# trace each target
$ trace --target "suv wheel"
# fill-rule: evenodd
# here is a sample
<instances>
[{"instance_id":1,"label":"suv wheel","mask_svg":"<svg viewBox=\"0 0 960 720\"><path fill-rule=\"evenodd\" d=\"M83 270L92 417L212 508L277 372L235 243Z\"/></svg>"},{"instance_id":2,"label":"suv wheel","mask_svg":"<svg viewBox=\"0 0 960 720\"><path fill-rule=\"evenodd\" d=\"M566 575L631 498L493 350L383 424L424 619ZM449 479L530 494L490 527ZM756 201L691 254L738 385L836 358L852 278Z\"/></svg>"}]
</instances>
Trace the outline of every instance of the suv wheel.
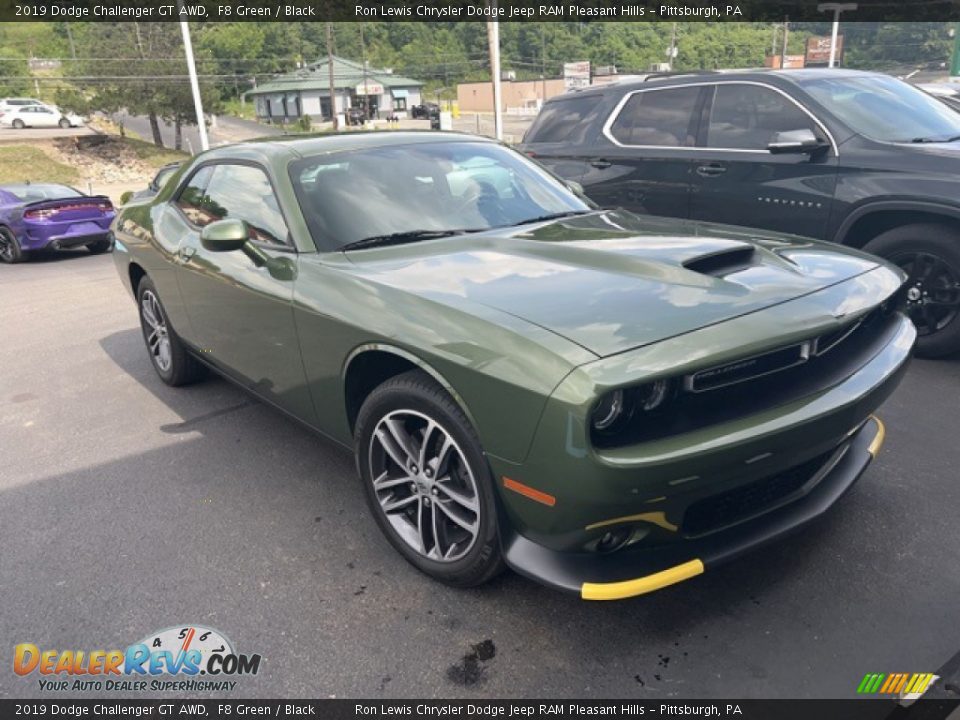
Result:
<instances>
[{"instance_id":1,"label":"suv wheel","mask_svg":"<svg viewBox=\"0 0 960 720\"><path fill-rule=\"evenodd\" d=\"M881 256L902 268L909 276L907 283L906 309L918 330L917 354L922 357L939 357L960 351L960 233L948 227L934 224L914 224L893 229L881 234L865 245L864 250Z\"/></svg>"},{"instance_id":2,"label":"suv wheel","mask_svg":"<svg viewBox=\"0 0 960 720\"><path fill-rule=\"evenodd\" d=\"M496 505L491 472L477 437L461 409L437 383L421 371L412 371L388 380L372 392L359 411L355 434L355 449L366 500L382 532L401 555L421 571L442 582L456 587L469 587L485 583L502 569Z\"/></svg>"}]
</instances>

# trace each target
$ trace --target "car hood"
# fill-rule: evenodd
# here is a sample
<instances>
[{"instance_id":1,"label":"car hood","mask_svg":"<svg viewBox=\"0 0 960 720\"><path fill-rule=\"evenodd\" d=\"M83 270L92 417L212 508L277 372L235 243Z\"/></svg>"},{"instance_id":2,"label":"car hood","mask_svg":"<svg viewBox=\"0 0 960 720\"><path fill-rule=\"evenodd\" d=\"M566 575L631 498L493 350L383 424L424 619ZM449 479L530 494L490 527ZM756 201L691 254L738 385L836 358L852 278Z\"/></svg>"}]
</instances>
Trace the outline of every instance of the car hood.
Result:
<instances>
[{"instance_id":1,"label":"car hood","mask_svg":"<svg viewBox=\"0 0 960 720\"><path fill-rule=\"evenodd\" d=\"M800 297L874 269L881 261L857 251L808 239L736 227L651 217L639 217L623 211L603 211L541 224L378 249L346 252L357 271L377 282L447 304L481 303L549 330L602 357L672 337Z\"/></svg>"}]
</instances>

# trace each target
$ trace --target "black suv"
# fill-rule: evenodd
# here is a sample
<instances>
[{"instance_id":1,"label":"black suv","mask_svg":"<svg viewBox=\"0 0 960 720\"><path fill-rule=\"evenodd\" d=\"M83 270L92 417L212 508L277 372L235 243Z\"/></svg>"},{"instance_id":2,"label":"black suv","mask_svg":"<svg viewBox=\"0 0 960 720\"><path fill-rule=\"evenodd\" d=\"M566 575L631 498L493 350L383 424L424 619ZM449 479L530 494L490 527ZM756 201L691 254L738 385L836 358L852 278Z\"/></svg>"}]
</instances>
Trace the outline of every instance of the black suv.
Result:
<instances>
[{"instance_id":1,"label":"black suv","mask_svg":"<svg viewBox=\"0 0 960 720\"><path fill-rule=\"evenodd\" d=\"M580 183L591 198L602 206L621 206L637 212L771 229L843 243L886 257L903 268L910 277L906 301L919 333L918 354L938 357L960 349L960 114L913 86L886 75L834 69L686 74L585 89L548 100L520 147L563 178Z\"/></svg>"}]
</instances>

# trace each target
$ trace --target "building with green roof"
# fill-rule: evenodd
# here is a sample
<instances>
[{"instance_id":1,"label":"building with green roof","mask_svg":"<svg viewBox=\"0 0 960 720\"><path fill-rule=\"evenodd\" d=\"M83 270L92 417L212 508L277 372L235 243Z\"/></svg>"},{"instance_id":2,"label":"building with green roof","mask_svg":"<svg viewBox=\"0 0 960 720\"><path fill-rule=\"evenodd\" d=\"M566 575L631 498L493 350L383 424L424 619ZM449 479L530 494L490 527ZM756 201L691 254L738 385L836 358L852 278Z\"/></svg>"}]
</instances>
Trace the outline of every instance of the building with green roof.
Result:
<instances>
[{"instance_id":1,"label":"building with green roof","mask_svg":"<svg viewBox=\"0 0 960 720\"><path fill-rule=\"evenodd\" d=\"M336 113L345 113L351 107L368 108L372 117L394 114L404 118L412 106L421 104L422 82L395 74L390 69L377 69L339 57L333 56L333 67ZM314 120L331 120L329 61L325 58L291 72L277 76L245 93L253 100L258 118L268 122L295 122L305 115Z\"/></svg>"}]
</instances>

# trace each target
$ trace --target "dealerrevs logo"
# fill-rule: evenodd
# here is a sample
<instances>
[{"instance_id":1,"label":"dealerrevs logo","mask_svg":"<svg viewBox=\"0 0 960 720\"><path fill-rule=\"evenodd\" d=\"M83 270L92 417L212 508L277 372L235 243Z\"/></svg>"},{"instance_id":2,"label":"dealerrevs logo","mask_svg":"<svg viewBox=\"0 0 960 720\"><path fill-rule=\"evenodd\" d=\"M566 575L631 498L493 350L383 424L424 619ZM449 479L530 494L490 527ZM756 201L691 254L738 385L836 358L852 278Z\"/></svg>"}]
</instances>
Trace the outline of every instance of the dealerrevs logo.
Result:
<instances>
[{"instance_id":1,"label":"dealerrevs logo","mask_svg":"<svg viewBox=\"0 0 960 720\"><path fill-rule=\"evenodd\" d=\"M237 683L234 677L258 674L262 655L237 653L229 640L217 630L197 625L168 628L152 634L122 650L77 650L42 649L34 643L22 643L14 646L14 672L22 677L37 674L40 689L44 691L123 691L164 690L187 691L233 690Z\"/></svg>"}]
</instances>

